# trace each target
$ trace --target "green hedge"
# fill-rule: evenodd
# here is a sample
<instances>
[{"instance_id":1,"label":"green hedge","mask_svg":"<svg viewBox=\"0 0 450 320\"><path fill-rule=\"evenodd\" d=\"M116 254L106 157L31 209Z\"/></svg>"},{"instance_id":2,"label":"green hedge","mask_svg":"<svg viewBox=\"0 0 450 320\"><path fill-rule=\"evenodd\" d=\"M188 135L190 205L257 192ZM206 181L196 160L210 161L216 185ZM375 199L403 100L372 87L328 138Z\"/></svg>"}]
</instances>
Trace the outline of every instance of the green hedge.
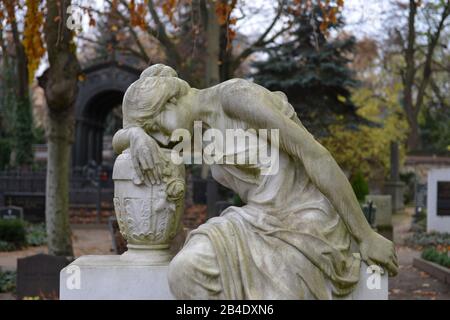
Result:
<instances>
[{"instance_id":1,"label":"green hedge","mask_svg":"<svg viewBox=\"0 0 450 320\"><path fill-rule=\"evenodd\" d=\"M365 197L369 194L369 187L364 175L361 171L358 171L351 179L350 181L354 192L357 198L360 202L364 201Z\"/></svg>"},{"instance_id":2,"label":"green hedge","mask_svg":"<svg viewBox=\"0 0 450 320\"><path fill-rule=\"evenodd\" d=\"M39 224L28 224L26 228L26 241L27 245L32 246L39 246L44 245L47 243L46 238L46 230L44 222Z\"/></svg>"},{"instance_id":3,"label":"green hedge","mask_svg":"<svg viewBox=\"0 0 450 320\"><path fill-rule=\"evenodd\" d=\"M26 230L25 225L23 221L18 219L5 220L1 219L0 222L0 241L8 242L14 244L17 248L23 247L26 243Z\"/></svg>"},{"instance_id":4,"label":"green hedge","mask_svg":"<svg viewBox=\"0 0 450 320\"><path fill-rule=\"evenodd\" d=\"M426 248L422 253L422 258L429 261L433 262L445 267L450 268L450 257L448 256L448 252L440 252L438 251L434 248Z\"/></svg>"},{"instance_id":5,"label":"green hedge","mask_svg":"<svg viewBox=\"0 0 450 320\"><path fill-rule=\"evenodd\" d=\"M0 293L10 292L14 292L16 288L16 278L17 276L15 271L9 271L1 272L0 270Z\"/></svg>"}]
</instances>

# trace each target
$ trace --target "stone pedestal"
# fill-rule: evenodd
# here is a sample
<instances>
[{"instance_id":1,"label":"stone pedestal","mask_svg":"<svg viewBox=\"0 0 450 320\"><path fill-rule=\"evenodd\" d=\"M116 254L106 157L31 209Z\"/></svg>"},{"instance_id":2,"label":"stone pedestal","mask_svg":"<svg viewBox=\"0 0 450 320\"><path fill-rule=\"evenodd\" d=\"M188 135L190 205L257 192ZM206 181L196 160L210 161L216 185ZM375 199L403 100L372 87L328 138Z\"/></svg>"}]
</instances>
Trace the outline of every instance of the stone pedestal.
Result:
<instances>
[{"instance_id":1,"label":"stone pedestal","mask_svg":"<svg viewBox=\"0 0 450 320\"><path fill-rule=\"evenodd\" d=\"M97 256L93 255L80 257L60 272L60 300L173 300L174 298L170 291L167 278L168 265L149 265L148 262L136 260L133 261L121 258L121 256L109 255Z\"/></svg>"},{"instance_id":2,"label":"stone pedestal","mask_svg":"<svg viewBox=\"0 0 450 320\"><path fill-rule=\"evenodd\" d=\"M403 182L401 181L386 181L384 185L384 193L392 196L392 208L394 213L403 209L404 209L404 190L405 186Z\"/></svg>"},{"instance_id":3,"label":"stone pedestal","mask_svg":"<svg viewBox=\"0 0 450 320\"><path fill-rule=\"evenodd\" d=\"M350 296L345 298L347 300L388 300L388 277L387 273L382 274L377 280L377 276L373 269L369 269L366 263L362 262L361 267L360 280L357 286Z\"/></svg>"},{"instance_id":4,"label":"stone pedestal","mask_svg":"<svg viewBox=\"0 0 450 320\"><path fill-rule=\"evenodd\" d=\"M157 266L148 264L144 262L131 262L121 259L120 256L82 256L61 271L60 276L60 300L174 300L168 285L167 275L168 265ZM360 281L352 294L342 299L349 300L388 300L388 277L386 273L379 277L364 263L362 263Z\"/></svg>"}]
</instances>

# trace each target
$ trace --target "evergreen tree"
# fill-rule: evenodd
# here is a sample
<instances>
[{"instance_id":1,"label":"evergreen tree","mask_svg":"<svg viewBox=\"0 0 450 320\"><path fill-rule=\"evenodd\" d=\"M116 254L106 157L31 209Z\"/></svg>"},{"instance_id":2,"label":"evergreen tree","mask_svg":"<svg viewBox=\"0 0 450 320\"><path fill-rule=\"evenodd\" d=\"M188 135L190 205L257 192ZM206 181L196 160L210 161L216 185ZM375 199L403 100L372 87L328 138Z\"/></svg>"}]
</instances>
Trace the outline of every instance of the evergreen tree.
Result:
<instances>
[{"instance_id":1,"label":"evergreen tree","mask_svg":"<svg viewBox=\"0 0 450 320\"><path fill-rule=\"evenodd\" d=\"M344 122L352 126L359 122L366 122L355 114L356 107L351 100L350 89L358 85L349 66L349 57L354 49L355 39L351 37L339 38L328 40L326 35L333 31L337 31L342 27L343 23L341 19L329 24L322 24L322 11L318 6L312 10L305 11L294 18L294 25L288 41L266 50L269 57L266 61L260 61L253 64L257 71L254 75L254 81L273 91L282 91L287 94L290 102L296 110L301 120L308 129L317 136L327 134L327 128L331 123Z\"/></svg>"}]
</instances>

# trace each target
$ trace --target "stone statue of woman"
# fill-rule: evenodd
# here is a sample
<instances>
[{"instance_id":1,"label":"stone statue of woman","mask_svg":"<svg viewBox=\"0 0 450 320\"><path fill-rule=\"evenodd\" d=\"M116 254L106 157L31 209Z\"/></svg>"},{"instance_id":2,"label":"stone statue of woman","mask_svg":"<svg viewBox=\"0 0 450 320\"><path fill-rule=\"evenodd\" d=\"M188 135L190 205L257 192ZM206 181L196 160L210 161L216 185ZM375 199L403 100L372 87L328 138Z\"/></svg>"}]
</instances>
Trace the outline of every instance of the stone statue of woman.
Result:
<instances>
[{"instance_id":1,"label":"stone statue of woman","mask_svg":"<svg viewBox=\"0 0 450 320\"><path fill-rule=\"evenodd\" d=\"M225 134L225 129L279 129L279 171L272 175L263 175L257 165L212 164L211 169L213 178L239 195L245 204L241 207L229 207L218 217L213 218L190 233L183 248L172 260L169 267L169 284L175 297L181 299L330 299L344 297L351 293L359 279L361 259L369 265L379 265L394 276L398 268L394 244L371 229L365 218L355 195L346 177L331 155L304 127L284 94L270 91L254 83L241 79L233 79L203 90L191 88L172 68L159 64L148 67L128 89L123 100L123 129L117 132L112 142L117 154L130 147L135 169L140 179L158 183L161 177L159 144L168 146L173 131L182 128L192 132L194 121L202 121L204 127L217 129Z\"/></svg>"}]
</instances>

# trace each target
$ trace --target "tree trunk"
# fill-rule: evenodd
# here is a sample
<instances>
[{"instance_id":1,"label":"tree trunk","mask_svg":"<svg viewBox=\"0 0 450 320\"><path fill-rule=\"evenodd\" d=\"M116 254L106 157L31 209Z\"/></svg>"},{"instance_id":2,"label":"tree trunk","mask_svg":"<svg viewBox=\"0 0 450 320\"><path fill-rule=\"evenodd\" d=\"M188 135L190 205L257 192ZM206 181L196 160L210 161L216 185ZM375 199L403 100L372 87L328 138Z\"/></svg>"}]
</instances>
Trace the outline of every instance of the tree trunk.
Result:
<instances>
[{"instance_id":1,"label":"tree trunk","mask_svg":"<svg viewBox=\"0 0 450 320\"><path fill-rule=\"evenodd\" d=\"M48 116L47 130L48 144L47 176L46 193L46 219L49 253L58 256L73 256L73 252L71 238L71 232L69 222L69 183L71 142L72 132L69 123L73 123L72 109L64 113L59 113L50 112Z\"/></svg>"},{"instance_id":2,"label":"tree trunk","mask_svg":"<svg viewBox=\"0 0 450 320\"><path fill-rule=\"evenodd\" d=\"M207 12L206 17L207 22L206 25L207 52L206 61L206 75L205 75L207 87L215 85L220 82L220 26L217 18L216 11L216 6L214 1L208 0L206 8Z\"/></svg>"},{"instance_id":3,"label":"tree trunk","mask_svg":"<svg viewBox=\"0 0 450 320\"><path fill-rule=\"evenodd\" d=\"M71 145L73 141L74 115L74 105L77 93L77 79L80 72L80 68L72 41L72 32L66 27L67 15L67 7L71 4L71 0L61 0L59 1L47 1L47 14L44 29L50 67L46 73L44 81L45 93L49 110L48 111L47 135L48 143L47 183L46 198L46 216L48 239L48 245L50 254L66 256L73 256L69 219L69 184Z\"/></svg>"},{"instance_id":4,"label":"tree trunk","mask_svg":"<svg viewBox=\"0 0 450 320\"><path fill-rule=\"evenodd\" d=\"M28 75L28 62L24 47L21 41L14 9L14 5L9 5L7 9L10 22L16 57L16 71L15 84L16 92L15 107L17 116L15 120L15 145L16 153L14 163L20 165L31 165L33 157L32 144L33 142L31 104L29 96Z\"/></svg>"},{"instance_id":5,"label":"tree trunk","mask_svg":"<svg viewBox=\"0 0 450 320\"><path fill-rule=\"evenodd\" d=\"M410 117L412 118L408 120L410 130L408 134L407 141L407 146L409 151L416 151L421 149L421 140L418 121L417 122L417 117Z\"/></svg>"},{"instance_id":6,"label":"tree trunk","mask_svg":"<svg viewBox=\"0 0 450 320\"><path fill-rule=\"evenodd\" d=\"M417 6L415 0L410 0L409 4L408 27L408 31L407 46L405 52L405 63L406 61L405 73L403 82L404 86L403 92L405 113L410 129L407 143L409 151L418 149L419 131L413 98L413 89L416 71L415 56L415 46L416 38L415 21L417 10Z\"/></svg>"}]
</instances>

